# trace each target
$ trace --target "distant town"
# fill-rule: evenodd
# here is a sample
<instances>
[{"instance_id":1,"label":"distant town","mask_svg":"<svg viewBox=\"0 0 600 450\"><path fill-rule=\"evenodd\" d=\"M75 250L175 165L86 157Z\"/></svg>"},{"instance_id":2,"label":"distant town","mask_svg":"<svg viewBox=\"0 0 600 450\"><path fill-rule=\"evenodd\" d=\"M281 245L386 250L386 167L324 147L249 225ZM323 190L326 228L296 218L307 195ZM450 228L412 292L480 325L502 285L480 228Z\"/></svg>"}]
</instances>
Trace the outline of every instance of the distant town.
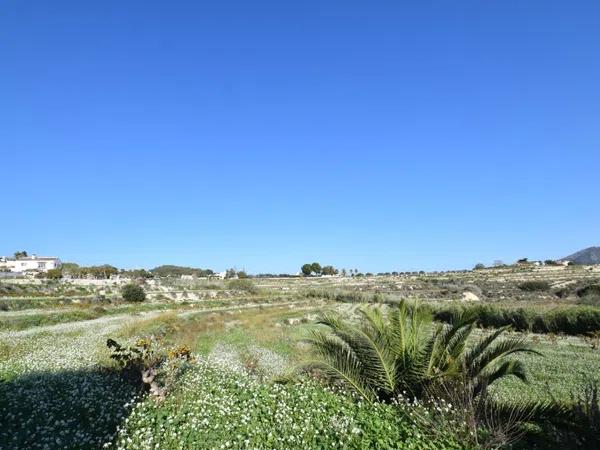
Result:
<instances>
[{"instance_id":1,"label":"distant town","mask_svg":"<svg viewBox=\"0 0 600 450\"><path fill-rule=\"evenodd\" d=\"M249 274L244 270L239 270L232 268L219 272L213 270L173 265L163 265L150 269L120 269L109 264L93 266L83 266L70 262L62 262L60 258L55 256L42 256L35 254L30 254L25 250L16 252L11 256L0 256L0 278L23 278L72 279L125 279L164 277L187 279L206 278L226 279L249 278L300 277L343 277L418 275L426 271L361 272L357 269L338 269L330 265L322 265L317 262L303 264L298 272L293 274L282 273L278 274ZM593 266L598 264L596 254L599 247L590 247L567 257L555 260L530 260L526 258L519 259L512 264L506 264L498 259L488 266L481 263L475 264L472 270L481 270L506 267L532 267L582 265ZM468 270L450 270L432 273L465 272Z\"/></svg>"}]
</instances>

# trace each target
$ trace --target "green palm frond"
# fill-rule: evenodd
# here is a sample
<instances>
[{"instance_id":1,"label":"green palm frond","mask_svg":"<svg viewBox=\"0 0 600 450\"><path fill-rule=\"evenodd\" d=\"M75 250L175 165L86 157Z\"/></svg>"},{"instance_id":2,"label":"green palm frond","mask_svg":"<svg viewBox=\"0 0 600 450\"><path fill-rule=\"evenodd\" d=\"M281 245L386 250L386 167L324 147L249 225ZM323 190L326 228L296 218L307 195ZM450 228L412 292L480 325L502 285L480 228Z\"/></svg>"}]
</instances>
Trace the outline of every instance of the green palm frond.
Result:
<instances>
[{"instance_id":1,"label":"green palm frond","mask_svg":"<svg viewBox=\"0 0 600 450\"><path fill-rule=\"evenodd\" d=\"M521 401L517 402L504 402L500 403L494 402L487 407L497 418L506 422L511 421L525 423L552 423L556 425L576 425L577 418L573 413L572 409L566 405L553 401Z\"/></svg>"},{"instance_id":2,"label":"green palm frond","mask_svg":"<svg viewBox=\"0 0 600 450\"><path fill-rule=\"evenodd\" d=\"M358 326L359 327L339 326L335 328L330 328L330 332L348 346L359 361L361 361L364 377L369 380L369 383L374 390L388 392L393 392L395 388L395 381L394 377L395 367L395 360L394 355L390 352L388 343L384 336L374 332L368 325Z\"/></svg>"},{"instance_id":3,"label":"green palm frond","mask_svg":"<svg viewBox=\"0 0 600 450\"><path fill-rule=\"evenodd\" d=\"M315 358L304 362L301 366L303 370L315 369L319 369L330 379L342 381L351 387L368 401L374 400L374 390L370 387L368 378L365 377L363 363L358 359L353 351L345 342L334 336L329 335L320 330L313 330L310 337L304 340L311 344Z\"/></svg>"},{"instance_id":4,"label":"green palm frond","mask_svg":"<svg viewBox=\"0 0 600 450\"><path fill-rule=\"evenodd\" d=\"M472 366L477 358L481 356L483 352L487 350L492 343L504 333L510 329L510 326L506 326L498 329L484 338L479 341L474 347L465 354L464 360L464 364L467 368Z\"/></svg>"},{"instance_id":5,"label":"green palm frond","mask_svg":"<svg viewBox=\"0 0 600 450\"><path fill-rule=\"evenodd\" d=\"M467 374L471 377L476 377L484 370L493 363L510 355L517 353L526 353L541 354L533 349L527 344L524 338L519 338L513 337L486 346L474 360L470 365L466 367Z\"/></svg>"},{"instance_id":6,"label":"green palm frond","mask_svg":"<svg viewBox=\"0 0 600 450\"><path fill-rule=\"evenodd\" d=\"M492 384L499 379L509 376L514 376L518 378L523 382L527 382L527 376L524 364L518 360L507 360L480 374L475 378L474 395L477 396L483 389Z\"/></svg>"},{"instance_id":7,"label":"green palm frond","mask_svg":"<svg viewBox=\"0 0 600 450\"><path fill-rule=\"evenodd\" d=\"M340 381L369 401L377 399L387 401L404 391L418 397L441 386L452 384L465 386L474 397L497 380L507 376L514 376L526 382L525 366L519 361L508 357L513 354L523 352L537 353L521 338L498 339L508 328L500 329L480 340L471 348L467 350L467 342L475 327L474 316L463 313L456 314L449 325L437 324L433 329L430 311L416 303L403 302L385 313L378 307L368 307L359 310L360 318L359 323L348 323L331 314L324 314L317 322L325 327L312 331L306 340L312 347L313 359L305 363L302 367L318 369L330 379Z\"/></svg>"}]
</instances>

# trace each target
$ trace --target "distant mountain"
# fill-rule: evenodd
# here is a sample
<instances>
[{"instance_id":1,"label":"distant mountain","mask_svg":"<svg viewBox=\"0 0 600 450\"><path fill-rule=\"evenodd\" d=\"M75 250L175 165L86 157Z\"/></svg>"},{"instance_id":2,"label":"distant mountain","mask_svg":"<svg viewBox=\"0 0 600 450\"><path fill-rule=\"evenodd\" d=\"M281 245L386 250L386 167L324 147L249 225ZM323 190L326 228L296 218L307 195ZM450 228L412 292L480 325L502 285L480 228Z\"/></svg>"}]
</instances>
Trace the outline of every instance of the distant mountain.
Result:
<instances>
[{"instance_id":1,"label":"distant mountain","mask_svg":"<svg viewBox=\"0 0 600 450\"><path fill-rule=\"evenodd\" d=\"M563 260L570 261L576 264L589 265L600 264L600 247L590 247L585 249L568 256L560 259Z\"/></svg>"}]
</instances>

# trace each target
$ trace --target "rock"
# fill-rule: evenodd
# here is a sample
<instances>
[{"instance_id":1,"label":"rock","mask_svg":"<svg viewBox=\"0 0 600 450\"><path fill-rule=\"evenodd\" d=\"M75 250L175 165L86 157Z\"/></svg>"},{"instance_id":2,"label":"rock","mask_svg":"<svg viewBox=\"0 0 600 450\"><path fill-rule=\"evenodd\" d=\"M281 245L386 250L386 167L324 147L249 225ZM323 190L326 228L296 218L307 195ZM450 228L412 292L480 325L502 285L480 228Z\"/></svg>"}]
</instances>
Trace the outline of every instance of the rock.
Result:
<instances>
[{"instance_id":1,"label":"rock","mask_svg":"<svg viewBox=\"0 0 600 450\"><path fill-rule=\"evenodd\" d=\"M480 301L480 299L477 295L472 292L466 291L468 292L463 292L462 297L463 295L462 300L465 301Z\"/></svg>"}]
</instances>

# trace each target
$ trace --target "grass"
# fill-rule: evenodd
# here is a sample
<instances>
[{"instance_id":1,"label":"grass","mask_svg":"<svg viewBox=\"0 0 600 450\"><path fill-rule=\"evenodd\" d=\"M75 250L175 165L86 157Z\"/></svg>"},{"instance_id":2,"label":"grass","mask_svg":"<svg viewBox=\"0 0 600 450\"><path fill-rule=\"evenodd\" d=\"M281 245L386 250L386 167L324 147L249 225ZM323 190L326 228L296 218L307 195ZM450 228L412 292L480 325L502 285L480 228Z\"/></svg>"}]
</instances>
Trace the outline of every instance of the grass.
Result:
<instances>
[{"instance_id":1,"label":"grass","mask_svg":"<svg viewBox=\"0 0 600 450\"><path fill-rule=\"evenodd\" d=\"M21 330L35 327L53 325L61 323L95 319L107 314L104 308L98 307L82 310L75 310L62 312L54 314L29 314L20 316L0 318L0 330Z\"/></svg>"},{"instance_id":2,"label":"grass","mask_svg":"<svg viewBox=\"0 0 600 450\"><path fill-rule=\"evenodd\" d=\"M120 336L126 338L132 338L147 335L157 336L169 345L185 345L204 355L208 354L216 344L221 343L241 349L256 345L275 351L287 357L298 358L298 342L308 328L314 326L305 318L316 315L317 310L311 308L300 310L295 308L274 306L240 311L222 311L206 313L201 312L182 318L171 312L147 319L133 321L122 328ZM287 319L300 322L300 327L287 324Z\"/></svg>"},{"instance_id":3,"label":"grass","mask_svg":"<svg viewBox=\"0 0 600 450\"><path fill-rule=\"evenodd\" d=\"M496 388L499 395L505 400L550 400L554 399L568 403L572 402L574 394L578 393L585 384L586 380L600 377L600 350L593 347L582 338L539 335L529 335L529 339L534 343L533 348L542 355L527 354L519 357L526 365L529 379L529 383L524 384L514 379L502 380Z\"/></svg>"},{"instance_id":4,"label":"grass","mask_svg":"<svg viewBox=\"0 0 600 450\"><path fill-rule=\"evenodd\" d=\"M250 348L258 346L274 352L285 358L289 367L300 361L305 353L301 340L315 324L306 320L294 325L288 325L286 320L310 317L320 311L313 309L298 311L293 309L273 307L248 311L201 314L181 319L172 314L168 314L134 322L131 327L125 327L122 336L131 338L148 334L159 336L169 345L187 345L200 355L209 355L217 345L226 345L243 354ZM570 401L572 393L577 392L585 382L586 375L600 373L600 345L580 337L555 335L550 333L542 335L527 334L534 347L543 356L531 355L519 356L529 368L530 383L524 384L514 379L499 384L498 391L507 398L513 399L522 398ZM488 334L488 330L482 330L477 334Z\"/></svg>"},{"instance_id":5,"label":"grass","mask_svg":"<svg viewBox=\"0 0 600 450\"><path fill-rule=\"evenodd\" d=\"M276 297L264 297L258 298L239 297L228 300L205 300L197 302L175 302L159 303L149 302L133 304L121 302L99 306L93 306L89 304L78 304L56 311L45 311L41 308L38 312L34 311L23 314L0 315L0 330L21 330L41 326L95 319L102 317L123 314L134 314L147 312L171 310L176 311L200 311L215 308L234 308L238 306L251 306L262 301L266 303L276 303L280 300Z\"/></svg>"}]
</instances>

